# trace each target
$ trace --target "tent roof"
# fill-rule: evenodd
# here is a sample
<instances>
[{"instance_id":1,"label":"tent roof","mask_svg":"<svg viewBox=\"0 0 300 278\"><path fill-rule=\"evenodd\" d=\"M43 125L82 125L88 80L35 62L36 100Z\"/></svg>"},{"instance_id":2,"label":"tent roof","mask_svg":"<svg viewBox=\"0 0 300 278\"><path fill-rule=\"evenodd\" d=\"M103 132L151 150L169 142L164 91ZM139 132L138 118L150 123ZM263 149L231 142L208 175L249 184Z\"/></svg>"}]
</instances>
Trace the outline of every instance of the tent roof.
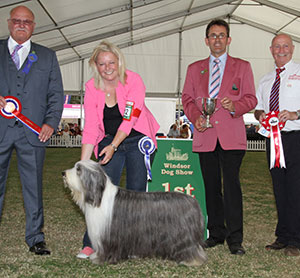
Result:
<instances>
[{"instance_id":1,"label":"tent roof","mask_svg":"<svg viewBox=\"0 0 300 278\"><path fill-rule=\"evenodd\" d=\"M35 13L37 25L32 39L36 42L56 50L59 61L61 65L88 58L96 45L103 39L108 39L122 48L181 32L205 25L213 18L225 18L232 24L245 24L274 34L283 32L291 35L294 41L300 42L300 0L285 0L283 5L281 0L240 0L236 1L232 0L111 0L107 1L89 0L18 0L1 0L0 5L0 15L2 19L8 18L9 12L14 6L22 4L28 6ZM8 34L6 20L0 20L0 38L6 38Z\"/></svg>"}]
</instances>

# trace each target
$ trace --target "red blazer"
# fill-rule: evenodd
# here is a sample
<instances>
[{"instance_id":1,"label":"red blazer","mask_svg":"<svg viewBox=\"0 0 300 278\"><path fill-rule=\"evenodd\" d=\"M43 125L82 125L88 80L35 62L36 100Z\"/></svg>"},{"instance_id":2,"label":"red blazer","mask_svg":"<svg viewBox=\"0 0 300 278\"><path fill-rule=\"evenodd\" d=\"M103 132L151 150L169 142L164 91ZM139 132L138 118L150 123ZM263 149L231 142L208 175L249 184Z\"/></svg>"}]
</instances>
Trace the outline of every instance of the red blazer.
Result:
<instances>
[{"instance_id":1,"label":"red blazer","mask_svg":"<svg viewBox=\"0 0 300 278\"><path fill-rule=\"evenodd\" d=\"M217 139L218 139L223 149L227 150L240 149L246 149L247 145L245 127L243 119L244 114L255 108L257 101L255 94L255 88L253 75L250 63L241 59L232 57L228 55L225 67L217 102L216 111L210 118L213 128L209 128L203 132L199 132L194 128L193 143L193 151L198 152L206 152L215 150ZM208 89L209 77L209 58L192 63L193 64L189 65L183 90L182 100L184 111L189 120L194 124L196 120L202 113L201 97L209 97ZM235 108L234 116L221 106L220 100L227 96L234 102Z\"/></svg>"}]
</instances>

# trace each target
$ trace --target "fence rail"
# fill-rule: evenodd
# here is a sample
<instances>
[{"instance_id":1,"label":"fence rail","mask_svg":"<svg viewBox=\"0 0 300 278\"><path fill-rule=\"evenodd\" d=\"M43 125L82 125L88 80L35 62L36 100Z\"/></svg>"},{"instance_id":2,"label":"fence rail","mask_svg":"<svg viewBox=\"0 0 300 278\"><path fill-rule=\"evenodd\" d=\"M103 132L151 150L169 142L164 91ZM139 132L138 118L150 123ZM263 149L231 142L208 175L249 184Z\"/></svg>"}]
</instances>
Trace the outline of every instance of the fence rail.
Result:
<instances>
[{"instance_id":1,"label":"fence rail","mask_svg":"<svg viewBox=\"0 0 300 278\"><path fill-rule=\"evenodd\" d=\"M69 136L69 139L68 137L60 136L53 136L50 138L50 142L49 147L81 147L81 136ZM248 140L247 143L247 150L252 151L265 151L265 140Z\"/></svg>"}]
</instances>

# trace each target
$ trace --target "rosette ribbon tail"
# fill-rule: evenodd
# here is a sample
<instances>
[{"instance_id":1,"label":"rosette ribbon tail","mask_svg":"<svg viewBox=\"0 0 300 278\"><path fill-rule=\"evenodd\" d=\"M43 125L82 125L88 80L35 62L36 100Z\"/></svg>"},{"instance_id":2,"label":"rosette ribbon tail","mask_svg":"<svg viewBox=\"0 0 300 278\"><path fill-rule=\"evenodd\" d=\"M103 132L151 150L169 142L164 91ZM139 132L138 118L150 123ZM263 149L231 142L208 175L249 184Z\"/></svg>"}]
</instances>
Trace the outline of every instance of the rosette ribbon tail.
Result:
<instances>
[{"instance_id":1,"label":"rosette ribbon tail","mask_svg":"<svg viewBox=\"0 0 300 278\"><path fill-rule=\"evenodd\" d=\"M144 160L147 171L147 180L150 181L152 180L151 166L150 163L150 156L147 152L144 156Z\"/></svg>"},{"instance_id":2,"label":"rosette ribbon tail","mask_svg":"<svg viewBox=\"0 0 300 278\"><path fill-rule=\"evenodd\" d=\"M270 138L270 169L274 168L275 167L282 168L286 168L285 160L282 143L280 130L278 126L279 125L276 125L271 127Z\"/></svg>"},{"instance_id":3,"label":"rosette ribbon tail","mask_svg":"<svg viewBox=\"0 0 300 278\"><path fill-rule=\"evenodd\" d=\"M12 113L15 117L16 118L29 128L29 129L38 135L40 134L41 128L42 127L40 127L33 122L18 111L13 111Z\"/></svg>"}]
</instances>

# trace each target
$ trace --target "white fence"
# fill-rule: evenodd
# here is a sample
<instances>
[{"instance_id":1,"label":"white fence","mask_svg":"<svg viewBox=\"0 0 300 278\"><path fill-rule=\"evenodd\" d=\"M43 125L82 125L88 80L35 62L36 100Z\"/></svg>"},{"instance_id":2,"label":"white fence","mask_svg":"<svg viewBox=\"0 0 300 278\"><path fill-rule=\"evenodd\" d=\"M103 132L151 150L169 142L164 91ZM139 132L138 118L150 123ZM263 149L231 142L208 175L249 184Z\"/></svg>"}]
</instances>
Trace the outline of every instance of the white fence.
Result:
<instances>
[{"instance_id":1,"label":"white fence","mask_svg":"<svg viewBox=\"0 0 300 278\"><path fill-rule=\"evenodd\" d=\"M266 145L265 140L248 140L247 143L247 150L252 151L265 151L266 149Z\"/></svg>"},{"instance_id":2,"label":"white fence","mask_svg":"<svg viewBox=\"0 0 300 278\"><path fill-rule=\"evenodd\" d=\"M53 136L50 138L50 142L49 147L81 147L81 136L69 136L69 139L68 137L60 136ZM251 140L247 141L247 150L252 151L265 151L265 140Z\"/></svg>"},{"instance_id":3,"label":"white fence","mask_svg":"<svg viewBox=\"0 0 300 278\"><path fill-rule=\"evenodd\" d=\"M70 137L64 136L52 136L50 139L50 145L49 143L48 147L81 147L81 136L68 136Z\"/></svg>"}]
</instances>

